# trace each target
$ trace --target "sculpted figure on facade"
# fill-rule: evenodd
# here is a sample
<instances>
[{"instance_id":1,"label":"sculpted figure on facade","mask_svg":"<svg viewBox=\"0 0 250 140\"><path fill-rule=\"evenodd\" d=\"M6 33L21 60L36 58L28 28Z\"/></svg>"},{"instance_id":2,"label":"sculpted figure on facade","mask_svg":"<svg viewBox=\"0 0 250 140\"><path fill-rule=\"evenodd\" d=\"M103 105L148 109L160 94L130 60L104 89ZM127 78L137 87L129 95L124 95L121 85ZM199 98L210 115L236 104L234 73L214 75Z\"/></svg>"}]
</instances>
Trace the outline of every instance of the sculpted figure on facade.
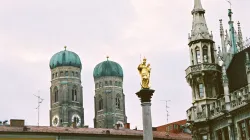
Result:
<instances>
[{"instance_id":1,"label":"sculpted figure on facade","mask_svg":"<svg viewBox=\"0 0 250 140\"><path fill-rule=\"evenodd\" d=\"M150 64L146 64L146 58L144 58L142 63L140 65L139 63L138 70L141 77L141 85L142 89L146 89L150 88L149 84L150 80L150 73L151 71Z\"/></svg>"}]
</instances>

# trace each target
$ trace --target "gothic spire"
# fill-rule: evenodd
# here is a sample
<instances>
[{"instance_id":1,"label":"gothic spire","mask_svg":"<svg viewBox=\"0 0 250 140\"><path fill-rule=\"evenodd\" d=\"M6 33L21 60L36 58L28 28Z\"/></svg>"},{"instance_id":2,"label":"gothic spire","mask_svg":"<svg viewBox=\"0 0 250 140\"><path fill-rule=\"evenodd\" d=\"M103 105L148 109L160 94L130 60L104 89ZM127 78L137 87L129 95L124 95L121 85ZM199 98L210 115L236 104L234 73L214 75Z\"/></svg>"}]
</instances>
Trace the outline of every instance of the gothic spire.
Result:
<instances>
[{"instance_id":1,"label":"gothic spire","mask_svg":"<svg viewBox=\"0 0 250 140\"><path fill-rule=\"evenodd\" d=\"M194 9L192 11L193 19L191 35L189 39L190 42L188 43L192 43L193 41L202 40L209 40L213 42L212 36L213 35L209 33L206 22L204 14L205 14L205 11L202 6L201 1L202 0L194 0Z\"/></svg>"},{"instance_id":2,"label":"gothic spire","mask_svg":"<svg viewBox=\"0 0 250 140\"><path fill-rule=\"evenodd\" d=\"M231 52L233 55L237 53L238 52L236 42L235 33L234 24L233 26L234 21L232 21L232 15L233 13L231 9L228 9L229 23L228 21L229 25L230 30L229 28L231 41L232 47L231 45L232 49L232 52Z\"/></svg>"},{"instance_id":3,"label":"gothic spire","mask_svg":"<svg viewBox=\"0 0 250 140\"><path fill-rule=\"evenodd\" d=\"M241 29L240 22L238 21L237 25L238 23L238 45L240 49L241 52L244 48L243 43L243 37Z\"/></svg>"},{"instance_id":4,"label":"gothic spire","mask_svg":"<svg viewBox=\"0 0 250 140\"><path fill-rule=\"evenodd\" d=\"M192 14L196 12L200 12L205 13L205 11L202 6L201 1L202 0L194 0L194 8L192 12Z\"/></svg>"}]
</instances>

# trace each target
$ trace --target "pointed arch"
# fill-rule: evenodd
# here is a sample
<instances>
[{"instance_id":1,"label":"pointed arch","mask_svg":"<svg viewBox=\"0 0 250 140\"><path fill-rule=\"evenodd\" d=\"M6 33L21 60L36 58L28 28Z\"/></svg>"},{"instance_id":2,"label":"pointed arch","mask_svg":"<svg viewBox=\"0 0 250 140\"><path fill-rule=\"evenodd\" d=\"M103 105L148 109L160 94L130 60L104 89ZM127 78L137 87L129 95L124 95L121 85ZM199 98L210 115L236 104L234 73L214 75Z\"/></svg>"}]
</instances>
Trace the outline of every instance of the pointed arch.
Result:
<instances>
[{"instance_id":1,"label":"pointed arch","mask_svg":"<svg viewBox=\"0 0 250 140\"><path fill-rule=\"evenodd\" d=\"M201 62L200 50L198 46L195 48L196 58L197 64L200 64Z\"/></svg>"},{"instance_id":2,"label":"pointed arch","mask_svg":"<svg viewBox=\"0 0 250 140\"><path fill-rule=\"evenodd\" d=\"M103 100L101 95L99 95L98 100L98 110L103 110Z\"/></svg>"},{"instance_id":3,"label":"pointed arch","mask_svg":"<svg viewBox=\"0 0 250 140\"><path fill-rule=\"evenodd\" d=\"M116 95L116 101L115 99L116 103L116 107L117 109L121 109L121 100L120 102L121 98L121 95L119 94Z\"/></svg>"},{"instance_id":4,"label":"pointed arch","mask_svg":"<svg viewBox=\"0 0 250 140\"><path fill-rule=\"evenodd\" d=\"M72 101L77 101L77 87L74 85L72 89Z\"/></svg>"},{"instance_id":5,"label":"pointed arch","mask_svg":"<svg viewBox=\"0 0 250 140\"><path fill-rule=\"evenodd\" d=\"M191 49L191 60L193 66L194 64L194 60L193 53L193 49Z\"/></svg>"},{"instance_id":6,"label":"pointed arch","mask_svg":"<svg viewBox=\"0 0 250 140\"><path fill-rule=\"evenodd\" d=\"M208 48L205 44L205 46L203 46L203 51L202 49L203 53L203 61L204 63L208 63Z\"/></svg>"},{"instance_id":7,"label":"pointed arch","mask_svg":"<svg viewBox=\"0 0 250 140\"><path fill-rule=\"evenodd\" d=\"M199 88L198 86L199 90L199 97L202 98L204 97L204 85L203 84L199 84Z\"/></svg>"},{"instance_id":8,"label":"pointed arch","mask_svg":"<svg viewBox=\"0 0 250 140\"><path fill-rule=\"evenodd\" d=\"M56 87L55 86L53 91L54 93L54 103L57 103L58 101L58 88Z\"/></svg>"}]
</instances>

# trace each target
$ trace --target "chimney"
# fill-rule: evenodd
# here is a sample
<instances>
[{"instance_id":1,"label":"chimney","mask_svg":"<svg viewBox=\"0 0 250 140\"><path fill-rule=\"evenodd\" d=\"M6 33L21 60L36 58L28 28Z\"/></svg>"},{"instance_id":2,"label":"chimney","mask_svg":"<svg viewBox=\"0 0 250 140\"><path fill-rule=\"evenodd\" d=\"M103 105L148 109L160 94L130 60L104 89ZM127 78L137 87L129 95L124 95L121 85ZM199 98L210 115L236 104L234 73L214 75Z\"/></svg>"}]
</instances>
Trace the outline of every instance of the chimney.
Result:
<instances>
[{"instance_id":1,"label":"chimney","mask_svg":"<svg viewBox=\"0 0 250 140\"><path fill-rule=\"evenodd\" d=\"M72 125L73 129L74 128L78 127L76 126L76 122L73 122Z\"/></svg>"},{"instance_id":2,"label":"chimney","mask_svg":"<svg viewBox=\"0 0 250 140\"><path fill-rule=\"evenodd\" d=\"M119 129L120 125L121 124L115 124L116 129Z\"/></svg>"},{"instance_id":3,"label":"chimney","mask_svg":"<svg viewBox=\"0 0 250 140\"><path fill-rule=\"evenodd\" d=\"M124 125L125 129L130 129L130 123L125 123Z\"/></svg>"},{"instance_id":4,"label":"chimney","mask_svg":"<svg viewBox=\"0 0 250 140\"><path fill-rule=\"evenodd\" d=\"M26 121L22 120L12 119L10 121L10 126L13 127L24 127L24 122Z\"/></svg>"}]
</instances>

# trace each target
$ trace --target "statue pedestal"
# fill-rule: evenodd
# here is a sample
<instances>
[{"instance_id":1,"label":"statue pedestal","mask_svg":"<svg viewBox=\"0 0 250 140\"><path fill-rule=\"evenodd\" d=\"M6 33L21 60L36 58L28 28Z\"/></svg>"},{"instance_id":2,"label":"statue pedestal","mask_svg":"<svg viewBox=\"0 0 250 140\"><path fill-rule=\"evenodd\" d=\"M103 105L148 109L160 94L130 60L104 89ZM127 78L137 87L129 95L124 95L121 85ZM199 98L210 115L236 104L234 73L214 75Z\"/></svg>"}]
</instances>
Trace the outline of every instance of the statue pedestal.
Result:
<instances>
[{"instance_id":1,"label":"statue pedestal","mask_svg":"<svg viewBox=\"0 0 250 140\"><path fill-rule=\"evenodd\" d=\"M141 102L142 110L143 126L143 140L153 140L152 124L151 111L151 99L153 95L153 94L155 91L151 89L141 89L140 91L135 94L140 98Z\"/></svg>"}]
</instances>

